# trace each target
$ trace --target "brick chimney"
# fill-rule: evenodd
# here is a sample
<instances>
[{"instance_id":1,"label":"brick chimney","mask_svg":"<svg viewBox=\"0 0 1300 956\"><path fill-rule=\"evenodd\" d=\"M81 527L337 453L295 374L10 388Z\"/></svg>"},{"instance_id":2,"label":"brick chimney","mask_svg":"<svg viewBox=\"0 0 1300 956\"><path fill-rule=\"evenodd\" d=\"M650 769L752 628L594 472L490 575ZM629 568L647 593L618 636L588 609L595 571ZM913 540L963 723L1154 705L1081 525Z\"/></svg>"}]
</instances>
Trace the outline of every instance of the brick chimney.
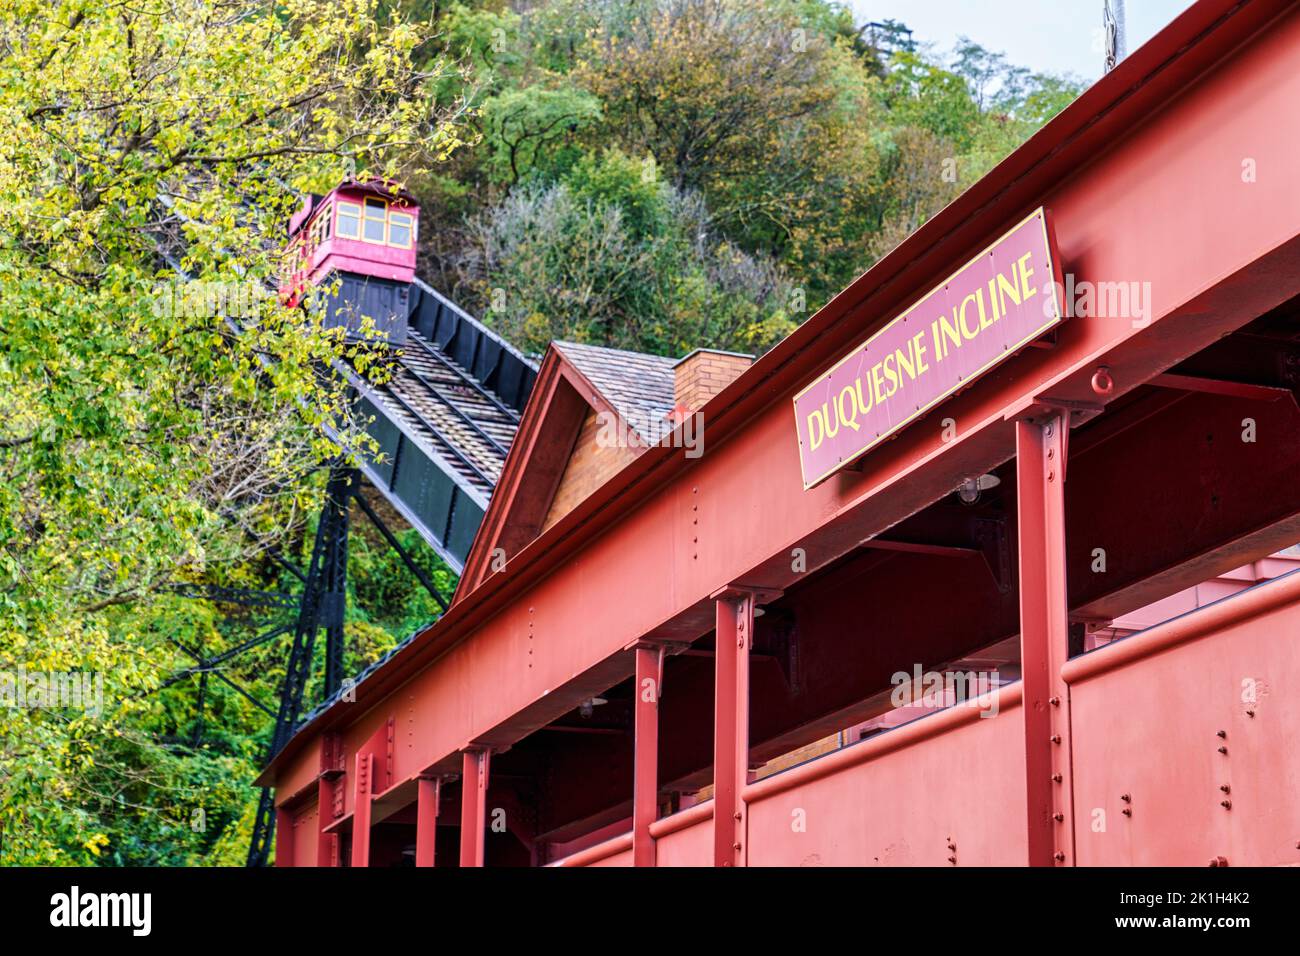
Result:
<instances>
[{"instance_id":1,"label":"brick chimney","mask_svg":"<svg viewBox=\"0 0 1300 956\"><path fill-rule=\"evenodd\" d=\"M674 368L674 412L679 419L700 410L712 397L720 392L752 364L754 356L711 349L696 349L678 361Z\"/></svg>"}]
</instances>

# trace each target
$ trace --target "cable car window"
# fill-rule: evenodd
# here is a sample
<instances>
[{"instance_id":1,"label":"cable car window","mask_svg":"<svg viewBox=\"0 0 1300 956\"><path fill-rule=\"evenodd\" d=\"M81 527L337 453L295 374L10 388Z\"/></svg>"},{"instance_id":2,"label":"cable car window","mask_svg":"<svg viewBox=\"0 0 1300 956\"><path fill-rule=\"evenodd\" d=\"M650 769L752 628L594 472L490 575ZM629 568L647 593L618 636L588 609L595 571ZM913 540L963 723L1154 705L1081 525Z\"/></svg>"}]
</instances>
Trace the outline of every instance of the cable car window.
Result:
<instances>
[{"instance_id":1,"label":"cable car window","mask_svg":"<svg viewBox=\"0 0 1300 956\"><path fill-rule=\"evenodd\" d=\"M386 205L383 200L366 197L365 204L362 240L383 244L385 240L386 214Z\"/></svg>"},{"instance_id":2,"label":"cable car window","mask_svg":"<svg viewBox=\"0 0 1300 956\"><path fill-rule=\"evenodd\" d=\"M359 239L361 234L360 226L361 210L360 206L353 203L339 202L338 210L337 235L343 238Z\"/></svg>"},{"instance_id":3,"label":"cable car window","mask_svg":"<svg viewBox=\"0 0 1300 956\"><path fill-rule=\"evenodd\" d=\"M413 217L408 214L396 212L391 212L389 216L388 237L388 245L406 249L412 248L412 231Z\"/></svg>"},{"instance_id":4,"label":"cable car window","mask_svg":"<svg viewBox=\"0 0 1300 956\"><path fill-rule=\"evenodd\" d=\"M281 280L282 284L286 286L291 284L296 269L298 258L296 242L288 248L283 256L280 264Z\"/></svg>"}]
</instances>

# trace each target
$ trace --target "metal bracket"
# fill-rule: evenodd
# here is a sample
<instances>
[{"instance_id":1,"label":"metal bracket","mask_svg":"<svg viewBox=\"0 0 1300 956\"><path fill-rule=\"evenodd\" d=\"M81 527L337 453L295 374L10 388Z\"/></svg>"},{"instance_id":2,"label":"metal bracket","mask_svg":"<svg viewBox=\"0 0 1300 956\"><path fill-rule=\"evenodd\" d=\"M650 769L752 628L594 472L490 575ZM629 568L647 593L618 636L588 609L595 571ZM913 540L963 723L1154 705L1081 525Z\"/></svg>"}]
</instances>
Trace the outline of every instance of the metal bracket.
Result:
<instances>
[{"instance_id":1,"label":"metal bracket","mask_svg":"<svg viewBox=\"0 0 1300 956\"><path fill-rule=\"evenodd\" d=\"M1102 402L1036 396L1025 400L1012 407L1003 417L1008 421L1023 421L1039 425L1045 425L1055 418L1059 418L1063 426L1060 437L1061 459L1059 466L1062 481L1066 481L1070 430L1098 415L1106 408Z\"/></svg>"},{"instance_id":2,"label":"metal bracket","mask_svg":"<svg viewBox=\"0 0 1300 956\"><path fill-rule=\"evenodd\" d=\"M784 593L784 589L775 587L740 583L733 583L717 590L709 595L710 600L737 599L748 596L752 598L755 608L779 599Z\"/></svg>"}]
</instances>

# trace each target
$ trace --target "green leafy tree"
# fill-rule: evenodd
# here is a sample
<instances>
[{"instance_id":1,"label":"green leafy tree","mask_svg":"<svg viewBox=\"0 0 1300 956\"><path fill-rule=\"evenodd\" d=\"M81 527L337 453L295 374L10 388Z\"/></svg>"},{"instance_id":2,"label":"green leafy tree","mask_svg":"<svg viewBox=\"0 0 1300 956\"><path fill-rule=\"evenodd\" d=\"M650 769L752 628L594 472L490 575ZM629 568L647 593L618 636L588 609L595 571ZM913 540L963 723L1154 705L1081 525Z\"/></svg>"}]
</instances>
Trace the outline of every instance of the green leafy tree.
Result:
<instances>
[{"instance_id":1,"label":"green leafy tree","mask_svg":"<svg viewBox=\"0 0 1300 956\"><path fill-rule=\"evenodd\" d=\"M572 75L604 103L608 132L632 155L652 155L675 188L701 192L718 228L747 253L773 257L800 279L815 307L861 270L861 217L853 211L869 205L877 158L871 135L874 78L839 29L841 20L825 4L743 3L732 0L683 0L679 3L634 5L636 18L605 23L593 31Z\"/></svg>"},{"instance_id":2,"label":"green leafy tree","mask_svg":"<svg viewBox=\"0 0 1300 956\"><path fill-rule=\"evenodd\" d=\"M189 832L190 799L224 779L222 760L244 760L259 744L251 737L214 761L183 764L166 738L183 730L154 695L161 676L193 662L178 646L217 639L212 620L186 619L164 595L172 583L232 573L296 525L314 490L303 474L338 451L318 426L361 440L342 389L315 370L342 353L342 343L262 293L276 272L284 221L300 190L327 187L353 167L393 176L405 165L444 158L461 140L426 94L440 67L414 64L421 33L407 22L378 23L369 0L199 0L178 4L122 4L105 0L0 0L0 610L0 672L79 672L103 676L102 713L36 708L0 708L0 857L4 862L77 863L107 857L168 859L168 833ZM125 816L166 820L166 827L135 830L128 847L113 826Z\"/></svg>"},{"instance_id":3,"label":"green leafy tree","mask_svg":"<svg viewBox=\"0 0 1300 956\"><path fill-rule=\"evenodd\" d=\"M650 165L610 149L598 157L588 157L559 182L516 191L474 219L476 289L488 319L519 345L538 351L554 338L679 354L704 340L722 348L763 350L795 326L788 313L793 285L773 261L746 252L716 232L702 196L655 179Z\"/></svg>"},{"instance_id":4,"label":"green leafy tree","mask_svg":"<svg viewBox=\"0 0 1300 956\"><path fill-rule=\"evenodd\" d=\"M561 169L577 160L581 154L575 139L577 133L601 120L601 105L594 96L575 89L548 89L538 85L520 89L508 89L485 100L482 107L486 161L493 179L515 184L530 174Z\"/></svg>"}]
</instances>

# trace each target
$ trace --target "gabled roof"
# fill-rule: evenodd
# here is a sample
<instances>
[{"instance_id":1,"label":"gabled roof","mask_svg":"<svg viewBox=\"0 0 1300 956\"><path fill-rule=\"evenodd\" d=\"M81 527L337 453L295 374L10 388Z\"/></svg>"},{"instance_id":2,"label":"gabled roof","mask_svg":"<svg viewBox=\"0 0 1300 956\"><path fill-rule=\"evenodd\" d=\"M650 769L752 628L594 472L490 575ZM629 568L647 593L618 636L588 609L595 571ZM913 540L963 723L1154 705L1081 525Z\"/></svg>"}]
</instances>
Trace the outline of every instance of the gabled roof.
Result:
<instances>
[{"instance_id":1,"label":"gabled roof","mask_svg":"<svg viewBox=\"0 0 1300 956\"><path fill-rule=\"evenodd\" d=\"M664 423L674 407L674 369L677 359L580 343L553 342L544 356L533 391L458 584L455 602L474 590L493 570L493 555L500 549L509 560L557 519L551 508L584 433L588 441L592 415L612 416L625 440L616 447L598 450L607 472L615 471L653 446L672 428Z\"/></svg>"},{"instance_id":2,"label":"gabled roof","mask_svg":"<svg viewBox=\"0 0 1300 956\"><path fill-rule=\"evenodd\" d=\"M674 405L674 368L678 360L661 356L577 343L557 342L553 344L620 414L623 419L649 444L655 444L661 436L663 422Z\"/></svg>"}]
</instances>

